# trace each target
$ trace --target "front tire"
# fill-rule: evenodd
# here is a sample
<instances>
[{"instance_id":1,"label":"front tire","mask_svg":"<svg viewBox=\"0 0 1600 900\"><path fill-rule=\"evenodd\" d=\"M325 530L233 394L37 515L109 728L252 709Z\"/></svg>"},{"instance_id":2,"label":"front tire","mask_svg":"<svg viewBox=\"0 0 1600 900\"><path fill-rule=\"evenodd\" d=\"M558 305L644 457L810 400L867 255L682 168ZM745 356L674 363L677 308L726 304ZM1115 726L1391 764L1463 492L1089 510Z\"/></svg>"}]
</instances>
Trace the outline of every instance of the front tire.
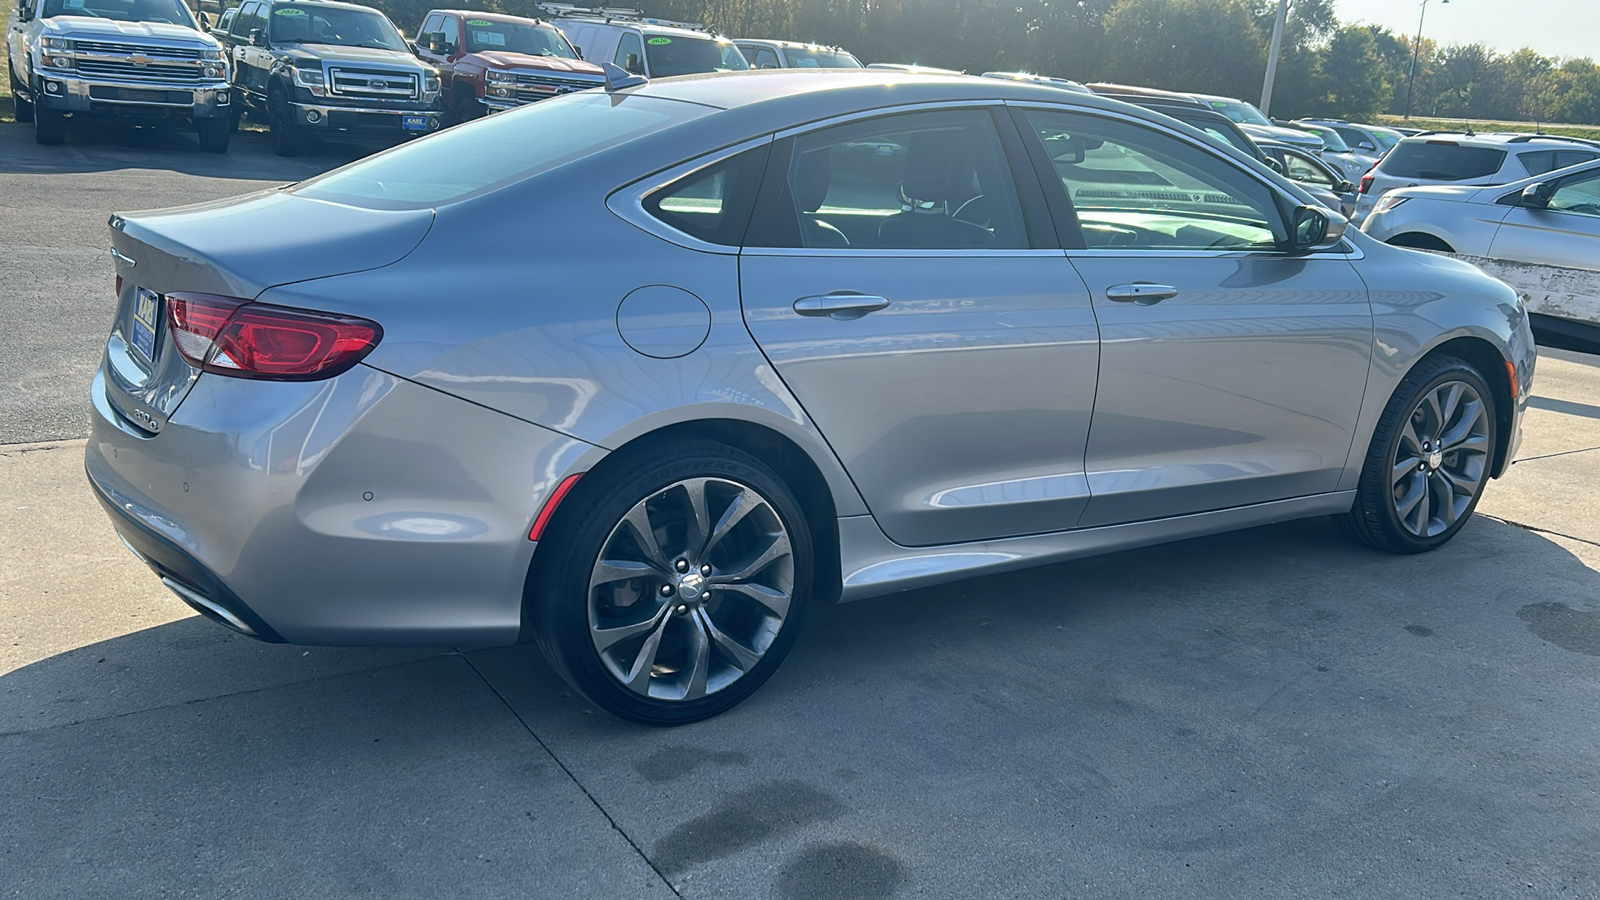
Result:
<instances>
[{"instance_id":1,"label":"front tire","mask_svg":"<svg viewBox=\"0 0 1600 900\"><path fill-rule=\"evenodd\" d=\"M34 107L33 114L36 142L42 145L59 145L65 143L66 129L66 116L59 111L40 107Z\"/></svg>"},{"instance_id":2,"label":"front tire","mask_svg":"<svg viewBox=\"0 0 1600 900\"><path fill-rule=\"evenodd\" d=\"M279 156L292 157L301 155L305 148L305 135L295 119L294 112L282 91L274 90L269 97L269 127L274 140L274 153Z\"/></svg>"},{"instance_id":3,"label":"front tire","mask_svg":"<svg viewBox=\"0 0 1600 900\"><path fill-rule=\"evenodd\" d=\"M462 96L455 105L453 112L454 124L460 124L480 118L487 114L484 106L473 94L467 93Z\"/></svg>"},{"instance_id":4,"label":"front tire","mask_svg":"<svg viewBox=\"0 0 1600 900\"><path fill-rule=\"evenodd\" d=\"M1479 372L1462 360L1444 357L1424 361L1403 379L1381 417L1364 462L1355 504L1344 520L1350 532L1372 546L1392 553L1413 554L1435 549L1450 540L1470 518L1489 478L1497 440L1495 398Z\"/></svg>"},{"instance_id":5,"label":"front tire","mask_svg":"<svg viewBox=\"0 0 1600 900\"><path fill-rule=\"evenodd\" d=\"M33 121L34 115L34 103L22 96L18 88L27 89L17 77L13 66L8 62L8 70L14 102L14 113L15 121L19 123L28 123Z\"/></svg>"},{"instance_id":6,"label":"front tire","mask_svg":"<svg viewBox=\"0 0 1600 900\"><path fill-rule=\"evenodd\" d=\"M537 550L530 608L542 648L555 669L591 702L624 719L655 726L687 724L721 714L749 696L776 670L798 635L811 594L815 561L808 526L798 502L780 476L751 455L718 443L694 442L667 447L631 464L587 476L563 503L551 533Z\"/></svg>"},{"instance_id":7,"label":"front tire","mask_svg":"<svg viewBox=\"0 0 1600 900\"><path fill-rule=\"evenodd\" d=\"M230 116L201 119L197 124L199 143L204 151L215 153L225 153L228 149L233 129Z\"/></svg>"}]
</instances>

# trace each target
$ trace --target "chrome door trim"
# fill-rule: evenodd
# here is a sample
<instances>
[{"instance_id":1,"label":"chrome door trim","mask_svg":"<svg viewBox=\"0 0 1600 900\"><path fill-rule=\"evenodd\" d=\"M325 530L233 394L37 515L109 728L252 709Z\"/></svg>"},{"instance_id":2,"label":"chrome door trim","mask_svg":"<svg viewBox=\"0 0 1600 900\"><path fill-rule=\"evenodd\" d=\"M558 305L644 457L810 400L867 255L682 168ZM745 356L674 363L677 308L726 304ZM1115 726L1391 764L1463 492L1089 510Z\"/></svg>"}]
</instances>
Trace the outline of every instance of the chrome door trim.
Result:
<instances>
[{"instance_id":1,"label":"chrome door trim","mask_svg":"<svg viewBox=\"0 0 1600 900\"><path fill-rule=\"evenodd\" d=\"M1096 257L1113 258L1159 258L1166 259L1189 258L1197 259L1220 258L1237 258L1306 259L1329 258L1359 260L1365 257L1364 251L1352 242L1345 240L1336 248L1295 255L1288 254L1280 251L1196 250L1163 250L1159 248L1117 249L1072 249L1064 252L1074 258Z\"/></svg>"},{"instance_id":2,"label":"chrome door trim","mask_svg":"<svg viewBox=\"0 0 1600 900\"><path fill-rule=\"evenodd\" d=\"M882 249L860 248L792 248L746 247L742 251L742 256L777 257L877 258L1006 258L1029 257L1064 257L1067 252L1059 248L1051 249Z\"/></svg>"},{"instance_id":3,"label":"chrome door trim","mask_svg":"<svg viewBox=\"0 0 1600 900\"><path fill-rule=\"evenodd\" d=\"M687 234L650 215L642 205L645 197L668 184L751 149L774 143L774 136L769 134L719 149L690 161L654 173L615 190L607 197L606 205L609 210L625 221L652 235L687 249L723 255L738 255L740 250L739 246L716 244Z\"/></svg>"}]
</instances>

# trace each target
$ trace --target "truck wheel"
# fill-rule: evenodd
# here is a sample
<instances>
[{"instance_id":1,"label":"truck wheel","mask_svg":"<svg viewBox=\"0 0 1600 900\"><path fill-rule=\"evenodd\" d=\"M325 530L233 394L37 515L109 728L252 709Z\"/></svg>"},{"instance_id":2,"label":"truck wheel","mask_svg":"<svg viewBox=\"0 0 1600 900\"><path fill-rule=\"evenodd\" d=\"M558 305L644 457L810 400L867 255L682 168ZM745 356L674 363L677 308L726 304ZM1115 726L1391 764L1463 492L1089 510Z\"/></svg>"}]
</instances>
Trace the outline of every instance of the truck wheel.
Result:
<instances>
[{"instance_id":1,"label":"truck wheel","mask_svg":"<svg viewBox=\"0 0 1600 900\"><path fill-rule=\"evenodd\" d=\"M17 77L13 67L8 63L8 73L10 77L11 88L14 99L14 110L15 120L19 123L27 123L33 121L34 106L31 101L22 97L18 89L23 86Z\"/></svg>"},{"instance_id":2,"label":"truck wheel","mask_svg":"<svg viewBox=\"0 0 1600 900\"><path fill-rule=\"evenodd\" d=\"M485 109L475 96L468 94L460 99L454 109L454 122L459 124L485 116Z\"/></svg>"},{"instance_id":3,"label":"truck wheel","mask_svg":"<svg viewBox=\"0 0 1600 900\"><path fill-rule=\"evenodd\" d=\"M280 156L299 156L304 152L305 136L294 117L292 109L281 91L274 91L269 97L269 108L270 130L274 139L274 152Z\"/></svg>"},{"instance_id":4,"label":"truck wheel","mask_svg":"<svg viewBox=\"0 0 1600 900\"><path fill-rule=\"evenodd\" d=\"M58 145L65 142L66 118L64 114L56 110L40 108L35 108L34 113L35 134L37 143L43 145Z\"/></svg>"},{"instance_id":5,"label":"truck wheel","mask_svg":"<svg viewBox=\"0 0 1600 900\"><path fill-rule=\"evenodd\" d=\"M217 117L202 119L196 123L200 145L205 152L220 153L226 153L229 146L232 130L232 118L231 114L227 117Z\"/></svg>"}]
</instances>

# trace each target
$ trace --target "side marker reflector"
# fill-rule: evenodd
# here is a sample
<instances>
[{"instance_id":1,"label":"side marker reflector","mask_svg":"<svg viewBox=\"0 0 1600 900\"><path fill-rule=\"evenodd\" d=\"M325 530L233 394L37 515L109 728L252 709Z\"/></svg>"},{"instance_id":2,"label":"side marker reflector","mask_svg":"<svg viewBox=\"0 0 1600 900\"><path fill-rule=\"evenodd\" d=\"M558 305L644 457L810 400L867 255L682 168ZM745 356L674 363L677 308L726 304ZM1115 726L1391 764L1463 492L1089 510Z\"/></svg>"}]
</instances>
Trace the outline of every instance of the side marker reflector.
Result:
<instances>
[{"instance_id":1,"label":"side marker reflector","mask_svg":"<svg viewBox=\"0 0 1600 900\"><path fill-rule=\"evenodd\" d=\"M529 533L529 539L536 542L540 540L545 529L560 503L584 473L577 473L567 477L555 489L545 503L532 526Z\"/></svg>"},{"instance_id":2,"label":"side marker reflector","mask_svg":"<svg viewBox=\"0 0 1600 900\"><path fill-rule=\"evenodd\" d=\"M1519 397L1519 388L1517 371L1514 363L1506 360L1505 364L1509 378L1511 399L1514 401Z\"/></svg>"}]
</instances>

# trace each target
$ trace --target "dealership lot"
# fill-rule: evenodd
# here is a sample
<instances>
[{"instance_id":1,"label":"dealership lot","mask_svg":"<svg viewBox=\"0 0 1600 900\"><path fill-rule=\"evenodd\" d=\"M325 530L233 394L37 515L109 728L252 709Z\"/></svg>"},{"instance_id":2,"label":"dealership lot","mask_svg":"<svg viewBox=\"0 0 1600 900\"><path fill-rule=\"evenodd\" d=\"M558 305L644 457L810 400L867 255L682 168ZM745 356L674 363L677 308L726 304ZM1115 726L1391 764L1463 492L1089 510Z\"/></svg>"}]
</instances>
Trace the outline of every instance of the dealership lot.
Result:
<instances>
[{"instance_id":1,"label":"dealership lot","mask_svg":"<svg viewBox=\"0 0 1600 900\"><path fill-rule=\"evenodd\" d=\"M1600 359L1559 353L1542 359L1520 463L1488 489L1480 518L1440 552L1406 559L1362 549L1316 519L821 610L772 684L727 716L669 732L630 727L578 702L529 647L474 652L333 650L256 644L196 618L119 545L82 481L83 398L111 308L103 222L110 211L204 200L302 177L350 158L336 153L287 162L268 155L265 139L243 134L228 157L202 156L190 136L117 136L37 149L24 128L0 124L0 298L9 319L0 349L0 445L0 681L0 894L12 896L441 896L703 897L1592 896L1600 892L1600 754L1593 740L1600 682Z\"/></svg>"}]
</instances>

